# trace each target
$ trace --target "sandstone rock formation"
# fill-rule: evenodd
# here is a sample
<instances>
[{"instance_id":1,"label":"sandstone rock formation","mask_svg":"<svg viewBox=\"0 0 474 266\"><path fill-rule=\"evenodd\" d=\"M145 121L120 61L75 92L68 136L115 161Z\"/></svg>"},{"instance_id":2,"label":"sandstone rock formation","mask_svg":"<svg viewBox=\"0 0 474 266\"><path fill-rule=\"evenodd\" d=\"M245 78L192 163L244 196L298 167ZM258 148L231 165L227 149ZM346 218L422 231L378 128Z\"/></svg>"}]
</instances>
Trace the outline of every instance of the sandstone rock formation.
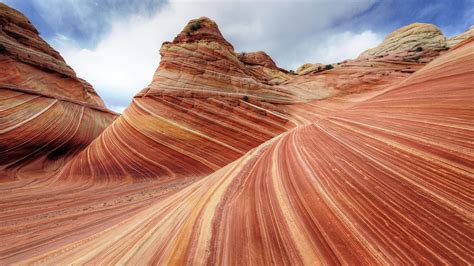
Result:
<instances>
[{"instance_id":1,"label":"sandstone rock formation","mask_svg":"<svg viewBox=\"0 0 474 266\"><path fill-rule=\"evenodd\" d=\"M389 34L380 45L364 52L363 55L386 55L386 54L420 50L433 50L444 49L446 46L446 39L440 29L432 24L418 23L413 23L397 30Z\"/></svg>"},{"instance_id":2,"label":"sandstone rock formation","mask_svg":"<svg viewBox=\"0 0 474 266\"><path fill-rule=\"evenodd\" d=\"M83 149L114 119L115 114L107 109L102 101L90 84L78 78L75 73L65 62L63 58L40 37L38 32L26 17L0 2L0 176L1 181L15 176L16 171L22 166L31 171L36 171L52 167L54 169L62 165L63 160Z\"/></svg>"},{"instance_id":3,"label":"sandstone rock formation","mask_svg":"<svg viewBox=\"0 0 474 266\"><path fill-rule=\"evenodd\" d=\"M472 264L471 239L471 187L474 164L472 136L474 129L473 87L474 36L463 41L446 52L444 48L419 51L389 52L383 56L366 54L356 59L343 62L336 68L318 73L294 75L279 69L265 53L237 54L209 18L201 18L190 22L172 42L162 44L162 59L151 84L137 95L130 106L85 149L68 162L59 172L0 184L0 264L189 264L196 265L345 264L364 265L387 264ZM70 101L47 98L68 104L64 110L104 110ZM9 101L17 96L7 94L0 102L13 109L22 103ZM90 122L109 118L89 112ZM273 73L282 73L281 83L272 83ZM88 122L79 129L101 128ZM25 109L34 117L42 107L33 110ZM28 129L18 140L28 139Z\"/></svg>"},{"instance_id":4,"label":"sandstone rock formation","mask_svg":"<svg viewBox=\"0 0 474 266\"><path fill-rule=\"evenodd\" d=\"M53 264L75 263L80 264L271 264L276 261L291 264L409 264L468 264L472 262L470 247L470 174L474 166L471 138L474 109L472 105L473 72L472 68L474 41L472 37L468 42L441 56L400 84L381 90L354 95L348 95L294 106L309 119L307 123L264 143L225 167L197 181L183 181L164 186L160 183L148 182L125 186L84 186L71 192L68 186L42 187L4 196L1 202L0 259L5 264L15 262ZM52 194L54 198L47 200L43 196ZM18 205L17 197L21 197L23 205Z\"/></svg>"},{"instance_id":5,"label":"sandstone rock formation","mask_svg":"<svg viewBox=\"0 0 474 266\"><path fill-rule=\"evenodd\" d=\"M311 72L316 71L320 71L324 69L326 65L317 63L316 64L306 63L296 69L295 73L300 75L304 75Z\"/></svg>"},{"instance_id":6,"label":"sandstone rock formation","mask_svg":"<svg viewBox=\"0 0 474 266\"><path fill-rule=\"evenodd\" d=\"M279 110L276 104L291 102L293 97L291 92L271 86L269 82L274 78L264 70L280 71L269 57L263 53L257 53L250 57L235 54L232 46L222 36L215 22L207 18L201 18L189 22L178 36L171 42L164 43L160 51L162 56L159 67L154 75L152 83L135 97L132 103L116 121L86 150L69 163L61 175L63 179L74 180L84 178L90 178L104 181L183 178L191 176L202 177L215 171L245 154L248 150L285 131L292 126L287 116ZM266 59L265 63L259 64L252 63L257 57ZM89 163L99 167L93 168L88 167Z\"/></svg>"},{"instance_id":7,"label":"sandstone rock formation","mask_svg":"<svg viewBox=\"0 0 474 266\"><path fill-rule=\"evenodd\" d=\"M446 44L447 42L447 47L452 47L473 36L474 36L474 25L473 25L466 31L460 34L454 36L448 39L447 38Z\"/></svg>"},{"instance_id":8,"label":"sandstone rock formation","mask_svg":"<svg viewBox=\"0 0 474 266\"><path fill-rule=\"evenodd\" d=\"M293 87L290 91L311 89L318 88L319 98L323 98L346 94L357 93L364 91L382 88L401 81L443 53L447 50L445 38L440 30L435 25L415 23L401 28L389 34L379 46L364 52L357 58L352 60L346 60L335 65L334 69L327 71L318 72L313 70L310 65L303 65L298 76L286 83L288 87ZM301 98L308 98L308 96L304 96Z\"/></svg>"},{"instance_id":9,"label":"sandstone rock formation","mask_svg":"<svg viewBox=\"0 0 474 266\"><path fill-rule=\"evenodd\" d=\"M278 67L268 54L262 51L254 52L247 53L245 52L237 54L238 59L246 65L247 69L255 73L254 75L263 77L267 77L266 80L270 85L278 85L290 79L287 71Z\"/></svg>"}]
</instances>

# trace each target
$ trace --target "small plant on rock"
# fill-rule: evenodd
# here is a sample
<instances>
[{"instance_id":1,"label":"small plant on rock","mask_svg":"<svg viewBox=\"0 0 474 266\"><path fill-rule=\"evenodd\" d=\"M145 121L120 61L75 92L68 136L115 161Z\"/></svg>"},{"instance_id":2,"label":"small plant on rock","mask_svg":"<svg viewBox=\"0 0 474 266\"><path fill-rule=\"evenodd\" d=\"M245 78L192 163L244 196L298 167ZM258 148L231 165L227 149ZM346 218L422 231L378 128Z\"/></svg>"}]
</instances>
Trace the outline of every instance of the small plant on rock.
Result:
<instances>
[{"instance_id":1,"label":"small plant on rock","mask_svg":"<svg viewBox=\"0 0 474 266\"><path fill-rule=\"evenodd\" d=\"M249 101L249 98L246 94L243 98L244 101L247 102Z\"/></svg>"},{"instance_id":2,"label":"small plant on rock","mask_svg":"<svg viewBox=\"0 0 474 266\"><path fill-rule=\"evenodd\" d=\"M203 26L199 23L201 22L196 22L192 24L191 23L190 29L191 31L195 31L201 28Z\"/></svg>"},{"instance_id":3,"label":"small plant on rock","mask_svg":"<svg viewBox=\"0 0 474 266\"><path fill-rule=\"evenodd\" d=\"M329 64L325 66L324 69L325 70L329 70L335 68L331 65Z\"/></svg>"},{"instance_id":4,"label":"small plant on rock","mask_svg":"<svg viewBox=\"0 0 474 266\"><path fill-rule=\"evenodd\" d=\"M5 54L7 51L6 47L2 44L0 42L0 54Z\"/></svg>"},{"instance_id":5,"label":"small plant on rock","mask_svg":"<svg viewBox=\"0 0 474 266\"><path fill-rule=\"evenodd\" d=\"M419 52L423 51L423 48L422 47L418 47L414 50L417 52Z\"/></svg>"}]
</instances>

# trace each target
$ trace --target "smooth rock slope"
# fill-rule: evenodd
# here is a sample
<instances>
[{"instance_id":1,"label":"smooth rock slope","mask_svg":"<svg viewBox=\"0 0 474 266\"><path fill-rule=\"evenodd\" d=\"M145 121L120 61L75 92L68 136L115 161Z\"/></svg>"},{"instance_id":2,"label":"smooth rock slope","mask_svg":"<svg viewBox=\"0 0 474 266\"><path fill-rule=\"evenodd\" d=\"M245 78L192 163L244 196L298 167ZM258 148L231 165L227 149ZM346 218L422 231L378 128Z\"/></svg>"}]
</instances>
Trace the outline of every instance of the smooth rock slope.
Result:
<instances>
[{"instance_id":1,"label":"smooth rock slope","mask_svg":"<svg viewBox=\"0 0 474 266\"><path fill-rule=\"evenodd\" d=\"M65 62L63 58L40 37L38 32L28 19L20 13L0 2L0 182L23 176L35 175L42 171L49 172L62 166L65 159L69 158L84 148L107 126L112 122L116 115L105 107L103 102L89 83L77 77L75 73ZM17 173L20 168L24 170L21 174Z\"/></svg>"},{"instance_id":2,"label":"smooth rock slope","mask_svg":"<svg viewBox=\"0 0 474 266\"><path fill-rule=\"evenodd\" d=\"M103 181L125 181L206 176L245 154L249 150L292 127L292 123L277 105L292 102L294 97L291 92L269 85L274 78L273 73L282 73L265 53L258 53L250 56L236 55L231 44L224 39L215 22L207 18L201 18L189 22L178 36L172 42L164 43L160 51L162 59L150 85L135 96L132 103L118 119L86 150L69 163L60 176L69 180L88 178ZM266 59L266 63L255 63L262 58Z\"/></svg>"},{"instance_id":3,"label":"smooth rock slope","mask_svg":"<svg viewBox=\"0 0 474 266\"><path fill-rule=\"evenodd\" d=\"M236 53L230 43L225 40L213 21L203 17L189 22L173 42L164 43L161 50L162 59L151 84L139 93L125 112L92 141L113 118L88 89L76 91L62 83L57 92L41 85L43 92L36 87L40 71L35 67L18 76L32 81L29 91L10 89L0 90L6 118L1 125L8 129L0 143L21 143L0 152L19 153L13 156L0 156L2 160L27 153L40 156L32 163L19 160L21 167L8 168L21 180L0 183L0 264L40 264L44 265L87 264L165 265L172 264L208 265L339 264L369 265L392 264L433 264L472 265L472 181L474 169L474 78L474 37L466 38L450 48L436 46L440 36L434 26L414 24L387 38L392 48L398 35L402 48L386 49L380 54L365 53L355 59L334 64L334 68L297 75L279 68L265 52ZM67 146L59 151L55 162L50 155L53 148ZM20 66L20 59L9 53L5 58ZM55 71L40 75L50 78L62 75ZM32 152L20 145L36 147L37 152ZM68 75L65 81L82 82ZM22 19L15 24L31 27ZM9 10L10 16L22 16ZM65 113L59 120L57 112Z\"/></svg>"},{"instance_id":4,"label":"smooth rock slope","mask_svg":"<svg viewBox=\"0 0 474 266\"><path fill-rule=\"evenodd\" d=\"M313 107L318 114L320 104L328 109L329 116L317 118L266 142L211 175L187 184L177 182L171 187L149 182L117 187L85 186L70 192L67 186L53 188L56 201L39 200L36 207L30 203L41 195L51 193L42 188L9 195L0 202L3 210L0 216L4 226L0 231L3 240L0 253L2 262L57 264L71 263L82 264L275 264L471 264L474 259L470 251L472 175L474 164L472 138L474 122L472 67L474 42L471 38L426 66L401 83L386 89L314 102ZM23 207L11 205L19 200L14 197L21 197ZM63 202L60 207L48 208L54 202ZM14 234L22 227L22 236ZM312 105L302 104L309 111ZM74 216L76 223L67 223ZM339 109L340 104L348 108Z\"/></svg>"}]
</instances>

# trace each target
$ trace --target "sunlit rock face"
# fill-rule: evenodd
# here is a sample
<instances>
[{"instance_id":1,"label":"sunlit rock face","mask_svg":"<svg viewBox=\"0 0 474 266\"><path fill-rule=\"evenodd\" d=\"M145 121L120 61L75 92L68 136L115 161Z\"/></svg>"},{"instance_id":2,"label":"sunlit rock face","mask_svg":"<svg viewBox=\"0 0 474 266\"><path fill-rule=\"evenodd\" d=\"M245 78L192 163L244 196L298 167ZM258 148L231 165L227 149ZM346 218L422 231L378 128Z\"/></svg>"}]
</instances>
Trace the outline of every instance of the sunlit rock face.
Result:
<instances>
[{"instance_id":1,"label":"sunlit rock face","mask_svg":"<svg viewBox=\"0 0 474 266\"><path fill-rule=\"evenodd\" d=\"M473 36L474 36L474 25L467 30L446 40L447 45L448 47L452 47Z\"/></svg>"},{"instance_id":2,"label":"sunlit rock face","mask_svg":"<svg viewBox=\"0 0 474 266\"><path fill-rule=\"evenodd\" d=\"M328 68L320 64L305 64L298 68L296 72L299 76L287 83L290 86L294 84L301 88L302 86L314 91L314 88L318 88L319 95L316 96L322 98L338 95L355 93L382 88L401 81L443 53L448 49L445 38L440 29L431 24L414 23L401 28L389 34L381 44L376 47L363 52L358 58L346 60L332 65Z\"/></svg>"},{"instance_id":3,"label":"sunlit rock face","mask_svg":"<svg viewBox=\"0 0 474 266\"><path fill-rule=\"evenodd\" d=\"M178 179L190 176L201 177L209 174L240 157L249 150L293 127L300 122L301 116L295 116L290 105L331 97L379 89L394 84L404 79L446 50L445 48L428 49L426 34L419 36L426 27L437 34L433 38L437 40L441 32L431 25L415 25L414 30L399 30L389 35L386 40L399 36L411 40L412 45L425 47L425 50L415 51L388 50L383 56L362 54L359 58L332 65L314 73L295 75L278 67L265 52L254 52L236 53L232 45L224 39L215 22L208 18L203 17L189 22L172 42L165 42L160 50L162 58L151 83L138 94L122 116L89 147L70 163L60 175L66 180L91 179L107 182L120 181L135 181L157 179Z\"/></svg>"},{"instance_id":4,"label":"sunlit rock face","mask_svg":"<svg viewBox=\"0 0 474 266\"><path fill-rule=\"evenodd\" d=\"M298 75L280 69L265 52L236 53L220 33L216 24L207 17L190 21L173 42L162 44L162 59L150 85L137 94L125 112L88 145L110 121L111 114L97 102L87 102L91 97L64 98L14 89L2 89L0 98L2 134L1 143L18 143L16 147L0 150L1 160L23 157L12 154L36 142L38 151L44 152L44 161L23 162L18 179L0 184L0 264L30 264L61 265L68 264L183 265L292 265L337 264L358 265L429 264L468 265L473 263L471 248L471 187L474 164L474 117L473 92L474 37L467 38L448 49L423 49L419 51L392 51L382 55L362 55L329 68ZM86 147L70 160L65 153ZM42 72L33 68L20 77ZM58 74L51 71L43 80ZM32 127L15 130L31 123Z\"/></svg>"},{"instance_id":5,"label":"sunlit rock face","mask_svg":"<svg viewBox=\"0 0 474 266\"><path fill-rule=\"evenodd\" d=\"M55 169L63 165L64 160L70 157L87 146L104 128L110 124L116 115L105 107L103 102L89 83L76 77L75 73L65 62L63 58L40 37L38 32L28 19L16 10L10 8L4 4L0 2L0 167L3 180L14 177L18 169L22 167L29 172L42 171L50 168Z\"/></svg>"},{"instance_id":6,"label":"sunlit rock face","mask_svg":"<svg viewBox=\"0 0 474 266\"><path fill-rule=\"evenodd\" d=\"M58 180L54 187L37 184L34 188L2 195L0 216L4 225L1 229L0 259L3 263L84 264L245 264L270 265L276 261L291 264L454 264L470 264L472 260L470 245L470 186L473 166L472 123L474 119L472 70L474 42L472 38L430 63L401 83L382 89L293 105L295 114L306 117L306 123L262 144L226 166L203 178L169 183L150 181L116 186L113 182L102 186L96 182L73 188ZM136 173L143 169L137 166Z\"/></svg>"},{"instance_id":7,"label":"sunlit rock face","mask_svg":"<svg viewBox=\"0 0 474 266\"><path fill-rule=\"evenodd\" d=\"M92 145L69 164L63 172L62 177L68 179L90 178L103 181L138 180L177 178L192 176L202 177L215 171L245 154L249 150L294 126L287 115L281 112L279 104L293 102L293 93L270 84L277 72L284 78L286 73L278 69L269 56L263 53L257 53L247 56L237 55L232 46L222 36L215 22L207 18L200 18L189 22L178 36L171 42L164 43L160 51L162 58L151 84L134 97L133 102L125 111ZM266 62L259 63L262 57Z\"/></svg>"},{"instance_id":8,"label":"sunlit rock face","mask_svg":"<svg viewBox=\"0 0 474 266\"><path fill-rule=\"evenodd\" d=\"M295 72L296 74L301 75L307 74L311 72L320 71L324 70L325 69L325 65L324 64L316 63L314 64L310 63L306 63L297 68Z\"/></svg>"},{"instance_id":9,"label":"sunlit rock face","mask_svg":"<svg viewBox=\"0 0 474 266\"><path fill-rule=\"evenodd\" d=\"M446 45L446 39L440 29L434 25L422 23L414 23L403 27L389 34L380 45L374 48L367 50L363 55L383 55L392 53L405 52L413 50L421 49L425 50L430 49L443 49Z\"/></svg>"}]
</instances>

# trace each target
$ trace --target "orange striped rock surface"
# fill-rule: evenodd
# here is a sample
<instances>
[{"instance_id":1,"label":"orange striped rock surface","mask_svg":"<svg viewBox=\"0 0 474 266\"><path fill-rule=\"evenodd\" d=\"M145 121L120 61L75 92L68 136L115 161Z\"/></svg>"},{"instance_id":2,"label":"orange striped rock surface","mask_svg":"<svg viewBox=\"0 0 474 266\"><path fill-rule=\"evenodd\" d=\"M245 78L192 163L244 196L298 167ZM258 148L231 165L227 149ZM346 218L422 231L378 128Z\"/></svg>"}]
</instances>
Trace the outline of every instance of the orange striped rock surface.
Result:
<instances>
[{"instance_id":1,"label":"orange striped rock surface","mask_svg":"<svg viewBox=\"0 0 474 266\"><path fill-rule=\"evenodd\" d=\"M63 58L40 37L38 32L28 19L16 10L10 8L4 4L0 2L0 141L0 182L26 177L40 177L42 172L46 174L57 171L69 158L83 149L109 125L117 115L107 109L102 101L90 84L76 77L75 73L65 62Z\"/></svg>"}]
</instances>

